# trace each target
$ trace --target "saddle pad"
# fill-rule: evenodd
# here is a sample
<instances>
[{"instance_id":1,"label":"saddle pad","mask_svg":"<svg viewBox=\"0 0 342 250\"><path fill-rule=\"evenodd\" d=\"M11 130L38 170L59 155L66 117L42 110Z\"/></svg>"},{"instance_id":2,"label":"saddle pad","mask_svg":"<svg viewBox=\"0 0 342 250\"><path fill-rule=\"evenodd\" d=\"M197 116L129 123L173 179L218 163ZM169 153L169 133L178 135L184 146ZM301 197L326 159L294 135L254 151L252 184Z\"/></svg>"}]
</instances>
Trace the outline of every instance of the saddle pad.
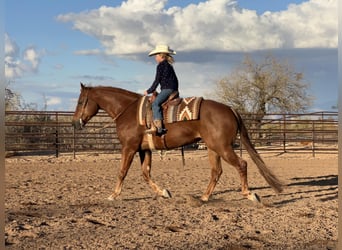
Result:
<instances>
[{"instance_id":1,"label":"saddle pad","mask_svg":"<svg viewBox=\"0 0 342 250\"><path fill-rule=\"evenodd\" d=\"M146 125L146 118L148 109L152 108L151 107L151 104L149 102L149 98L148 96L144 96L139 100L138 105L138 107L137 118L140 125Z\"/></svg>"},{"instance_id":2,"label":"saddle pad","mask_svg":"<svg viewBox=\"0 0 342 250\"><path fill-rule=\"evenodd\" d=\"M164 123L171 123L180 121L195 120L199 119L200 104L203 99L202 97L188 97L186 98L182 98L181 102L177 105L170 105L165 109L163 111ZM151 112L151 105L148 100L148 96L144 96L139 100L138 107L138 121L140 125L147 125L146 120L149 112Z\"/></svg>"},{"instance_id":3,"label":"saddle pad","mask_svg":"<svg viewBox=\"0 0 342 250\"><path fill-rule=\"evenodd\" d=\"M200 105L203 98L201 97L188 97L186 98L182 98L182 100L179 105L172 105L168 106L167 110L164 110L164 122L167 123L171 123L180 121L195 120L199 119L199 117Z\"/></svg>"}]
</instances>

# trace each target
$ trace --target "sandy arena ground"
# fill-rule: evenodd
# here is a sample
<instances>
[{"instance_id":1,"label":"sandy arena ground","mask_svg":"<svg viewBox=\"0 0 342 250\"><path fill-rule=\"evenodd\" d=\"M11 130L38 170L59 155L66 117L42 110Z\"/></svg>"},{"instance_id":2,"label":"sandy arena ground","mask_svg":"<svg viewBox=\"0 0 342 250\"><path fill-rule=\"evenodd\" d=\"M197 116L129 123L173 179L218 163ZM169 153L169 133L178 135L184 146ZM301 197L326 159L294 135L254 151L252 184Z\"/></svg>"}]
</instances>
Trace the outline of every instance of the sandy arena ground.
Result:
<instances>
[{"instance_id":1,"label":"sandy arena ground","mask_svg":"<svg viewBox=\"0 0 342 250\"><path fill-rule=\"evenodd\" d=\"M74 158L68 154L57 158L52 156L14 157L6 159L6 194L5 199L6 225L5 229L6 249L201 249L299 249L337 249L338 199L338 171L337 154L319 154L314 158L309 154L260 154L267 164L287 185L283 193L277 195L267 184L247 155L242 155L249 163L249 187L261 197L262 204L255 203L242 197L240 190L240 181L236 170L227 164L223 165L223 174L210 200L205 203L200 202L199 198L209 182L210 168L205 150L193 152L185 151L186 164L183 168L179 151L168 152L162 160L156 151L153 160L152 177L162 188L166 188L173 194L171 199L156 197L142 178L138 156L134 161L126 179L120 199L113 201L105 200L114 188L121 155L116 154L108 155L84 154Z\"/></svg>"}]
</instances>

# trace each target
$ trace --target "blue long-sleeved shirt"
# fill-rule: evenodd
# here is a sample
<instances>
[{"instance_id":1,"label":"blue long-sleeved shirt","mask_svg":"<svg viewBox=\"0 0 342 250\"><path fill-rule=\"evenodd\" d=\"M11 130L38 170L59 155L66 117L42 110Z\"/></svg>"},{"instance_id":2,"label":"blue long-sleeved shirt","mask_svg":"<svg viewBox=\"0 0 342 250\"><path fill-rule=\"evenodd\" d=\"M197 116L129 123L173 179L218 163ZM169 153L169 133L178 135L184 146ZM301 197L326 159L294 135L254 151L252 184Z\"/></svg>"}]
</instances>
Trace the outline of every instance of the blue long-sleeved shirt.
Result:
<instances>
[{"instance_id":1,"label":"blue long-sleeved shirt","mask_svg":"<svg viewBox=\"0 0 342 250\"><path fill-rule=\"evenodd\" d=\"M156 72L156 76L154 81L150 88L147 91L148 94L153 93L151 92L155 91L159 83L161 89L171 89L175 91L177 90L178 92L178 80L173 67L167 60L164 60L158 64L157 67Z\"/></svg>"}]
</instances>

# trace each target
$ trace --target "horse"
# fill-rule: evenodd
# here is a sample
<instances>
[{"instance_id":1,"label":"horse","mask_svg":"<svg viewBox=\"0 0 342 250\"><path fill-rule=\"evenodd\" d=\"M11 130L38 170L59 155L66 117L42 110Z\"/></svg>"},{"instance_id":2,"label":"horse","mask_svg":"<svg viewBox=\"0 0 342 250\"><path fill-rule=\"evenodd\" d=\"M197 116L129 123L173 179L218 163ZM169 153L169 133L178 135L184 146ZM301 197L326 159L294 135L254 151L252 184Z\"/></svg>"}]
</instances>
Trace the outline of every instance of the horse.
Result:
<instances>
[{"instance_id":1,"label":"horse","mask_svg":"<svg viewBox=\"0 0 342 250\"><path fill-rule=\"evenodd\" d=\"M153 135L157 150L173 149L197 142L201 140L207 145L208 157L211 168L211 176L207 188L200 198L204 202L208 201L223 171L221 158L236 169L240 176L242 196L249 199L259 201L259 197L250 191L247 180L247 162L235 154L233 146L239 131L242 143L263 177L276 193L281 193L284 185L266 165L252 144L249 137L248 132L240 115L237 111L226 105L209 99L203 99L200 106L198 119L164 124L168 132L162 136ZM82 129L92 117L96 115L99 110L104 110L113 120L116 124L117 135L121 145L121 161L116 184L114 190L108 199L113 200L118 198L122 190L123 183L136 153L139 152L143 178L157 195L171 199L171 193L166 189L161 189L151 178L152 149L146 138L148 136L145 132L147 126L143 126L137 121L138 103L143 95L120 88L107 86L86 86L80 82L81 87L80 94L72 120L72 124L75 129Z\"/></svg>"}]
</instances>

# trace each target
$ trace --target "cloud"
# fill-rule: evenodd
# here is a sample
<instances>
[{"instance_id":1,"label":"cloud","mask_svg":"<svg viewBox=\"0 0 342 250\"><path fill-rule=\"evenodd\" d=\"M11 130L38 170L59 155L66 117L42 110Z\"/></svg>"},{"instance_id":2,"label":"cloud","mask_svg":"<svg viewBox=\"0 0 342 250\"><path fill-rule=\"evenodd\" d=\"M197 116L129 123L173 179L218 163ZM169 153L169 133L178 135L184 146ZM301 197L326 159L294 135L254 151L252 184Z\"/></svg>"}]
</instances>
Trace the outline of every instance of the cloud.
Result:
<instances>
[{"instance_id":1,"label":"cloud","mask_svg":"<svg viewBox=\"0 0 342 250\"><path fill-rule=\"evenodd\" d=\"M5 77L8 79L17 78L15 77L20 77L23 73L25 71L24 66L20 60L18 59L19 57L19 48L17 44L5 33Z\"/></svg>"},{"instance_id":2,"label":"cloud","mask_svg":"<svg viewBox=\"0 0 342 250\"><path fill-rule=\"evenodd\" d=\"M38 51L34 46L27 47L24 51L22 56L20 53L20 49L14 40L11 39L7 33L5 33L5 76L7 80L11 79L20 78L25 74L37 72L41 61L41 57L44 53L42 51Z\"/></svg>"},{"instance_id":3,"label":"cloud","mask_svg":"<svg viewBox=\"0 0 342 250\"><path fill-rule=\"evenodd\" d=\"M32 66L32 70L36 71L38 68L40 61L40 56L36 49L33 47L28 47L24 52L23 59L29 62Z\"/></svg>"},{"instance_id":4,"label":"cloud","mask_svg":"<svg viewBox=\"0 0 342 250\"><path fill-rule=\"evenodd\" d=\"M58 105L62 103L62 99L60 97L48 96L47 99L46 104L49 105Z\"/></svg>"},{"instance_id":5,"label":"cloud","mask_svg":"<svg viewBox=\"0 0 342 250\"><path fill-rule=\"evenodd\" d=\"M337 5L337 0L310 0L312 1L305 2L299 5L291 4L287 11L274 13L265 13L262 17L270 17L271 22L280 30L279 34L282 34L282 39L284 47L289 48L312 48L316 47L335 48L337 47L338 37L337 29L338 24L337 20L338 16L336 11Z\"/></svg>"},{"instance_id":6,"label":"cloud","mask_svg":"<svg viewBox=\"0 0 342 250\"><path fill-rule=\"evenodd\" d=\"M109 76L95 75L84 75L80 76L76 76L73 78L78 79L80 79L84 80L91 82L93 81L98 82L113 81L114 79L114 78Z\"/></svg>"},{"instance_id":7,"label":"cloud","mask_svg":"<svg viewBox=\"0 0 342 250\"><path fill-rule=\"evenodd\" d=\"M57 70L62 70L64 67L64 65L62 64L57 64L52 67Z\"/></svg>"},{"instance_id":8,"label":"cloud","mask_svg":"<svg viewBox=\"0 0 342 250\"><path fill-rule=\"evenodd\" d=\"M134 0L127 0L119 6L113 7L103 6L97 9L79 13L71 13L59 15L56 19L62 22L69 22L73 24L73 28L99 40L106 54L126 55L140 53L146 53L158 43L168 43L174 48L181 51L246 51L279 48L309 48L320 47L337 48L337 0L311 0L298 5L290 4L287 10L278 12L268 12L258 15L255 10L241 9L236 1L230 0L210 0L182 7L173 7L166 9L167 0L148 0L144 1ZM89 55L99 51L90 49ZM85 50L78 54L88 54Z\"/></svg>"},{"instance_id":9,"label":"cloud","mask_svg":"<svg viewBox=\"0 0 342 250\"><path fill-rule=\"evenodd\" d=\"M100 49L94 49L92 50L79 50L74 52L74 54L79 55L87 55L85 56L94 55L98 55L102 53Z\"/></svg>"},{"instance_id":10,"label":"cloud","mask_svg":"<svg viewBox=\"0 0 342 250\"><path fill-rule=\"evenodd\" d=\"M19 48L17 44L9 37L7 33L5 33L5 53L7 56L16 57L18 56L19 52Z\"/></svg>"}]
</instances>

